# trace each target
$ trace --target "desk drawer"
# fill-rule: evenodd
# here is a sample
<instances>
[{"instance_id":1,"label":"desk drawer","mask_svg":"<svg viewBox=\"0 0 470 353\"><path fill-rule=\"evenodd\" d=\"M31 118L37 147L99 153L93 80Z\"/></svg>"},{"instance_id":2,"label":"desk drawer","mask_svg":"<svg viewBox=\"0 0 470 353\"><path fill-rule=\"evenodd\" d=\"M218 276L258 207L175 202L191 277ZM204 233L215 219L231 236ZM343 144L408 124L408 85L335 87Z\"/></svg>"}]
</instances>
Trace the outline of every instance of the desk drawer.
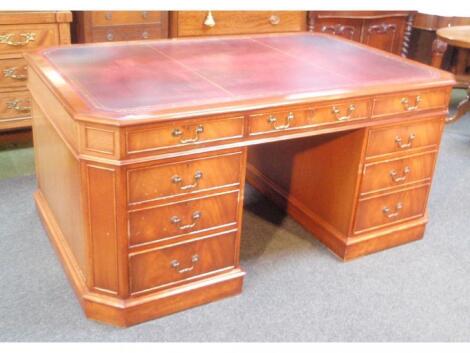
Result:
<instances>
[{"instance_id":1,"label":"desk drawer","mask_svg":"<svg viewBox=\"0 0 470 353\"><path fill-rule=\"evenodd\" d=\"M238 34L261 33L276 33L281 32L304 31L306 27L307 20L305 11L212 11L213 22L213 26L209 26L207 21L208 11L178 11L177 15L175 36L198 36L217 35Z\"/></svg>"},{"instance_id":2,"label":"desk drawer","mask_svg":"<svg viewBox=\"0 0 470 353\"><path fill-rule=\"evenodd\" d=\"M11 119L23 117L30 116L31 112L31 107L30 96L28 91L18 91L20 92L0 93L0 120L5 119Z\"/></svg>"},{"instance_id":3,"label":"desk drawer","mask_svg":"<svg viewBox=\"0 0 470 353\"><path fill-rule=\"evenodd\" d=\"M374 128L370 128L366 153L366 157L375 157L397 152L406 152L416 150L422 148L437 148L439 144L443 122L443 117L438 118L423 120L385 127Z\"/></svg>"},{"instance_id":4,"label":"desk drawer","mask_svg":"<svg viewBox=\"0 0 470 353\"><path fill-rule=\"evenodd\" d=\"M162 165L150 166L128 170L128 191L129 189L128 201L130 204L176 196L181 195L187 195L230 185L239 185L241 174L242 152L224 155L204 157L197 159Z\"/></svg>"},{"instance_id":5,"label":"desk drawer","mask_svg":"<svg viewBox=\"0 0 470 353\"><path fill-rule=\"evenodd\" d=\"M206 143L238 138L243 137L243 129L244 121L243 117L232 117L234 118L216 119L195 121L193 120L161 125L144 129L128 129L126 138L128 154L155 151L176 147L192 146Z\"/></svg>"},{"instance_id":6,"label":"desk drawer","mask_svg":"<svg viewBox=\"0 0 470 353\"><path fill-rule=\"evenodd\" d=\"M381 196L359 201L356 217L355 228L355 232L360 232L368 229L390 224L409 219L419 217L424 215L428 195L429 185L425 185L420 187L394 193L389 195Z\"/></svg>"},{"instance_id":7,"label":"desk drawer","mask_svg":"<svg viewBox=\"0 0 470 353\"><path fill-rule=\"evenodd\" d=\"M435 90L431 91L419 91L408 93L390 95L375 97L374 102L372 116L374 118L384 117L384 116L410 112L423 111L429 109L438 108L447 109L448 99L448 93L443 90Z\"/></svg>"},{"instance_id":8,"label":"desk drawer","mask_svg":"<svg viewBox=\"0 0 470 353\"><path fill-rule=\"evenodd\" d=\"M432 152L383 162L365 164L361 187L361 193L365 193L382 190L421 181L430 181L432 176L436 154Z\"/></svg>"},{"instance_id":9,"label":"desk drawer","mask_svg":"<svg viewBox=\"0 0 470 353\"><path fill-rule=\"evenodd\" d=\"M15 88L24 87L26 90L27 71L27 66L25 61L22 57L18 59L8 59L0 60L0 88L4 88L8 87L11 88Z\"/></svg>"},{"instance_id":10,"label":"desk drawer","mask_svg":"<svg viewBox=\"0 0 470 353\"><path fill-rule=\"evenodd\" d=\"M31 24L27 25L0 25L0 54L13 52L20 53L24 51L28 51L42 47L52 46L59 44L59 38L56 24Z\"/></svg>"},{"instance_id":11,"label":"desk drawer","mask_svg":"<svg viewBox=\"0 0 470 353\"><path fill-rule=\"evenodd\" d=\"M218 270L234 267L235 261L236 231L228 233L192 241L172 246L164 247L136 254L132 254L129 258L130 284L130 291L134 294L167 284L189 279L193 277Z\"/></svg>"},{"instance_id":12,"label":"desk drawer","mask_svg":"<svg viewBox=\"0 0 470 353\"><path fill-rule=\"evenodd\" d=\"M153 39L159 39L164 37L161 26L157 24L153 25L139 25L96 27L92 29L92 34L93 42L122 41L140 40Z\"/></svg>"},{"instance_id":13,"label":"desk drawer","mask_svg":"<svg viewBox=\"0 0 470 353\"><path fill-rule=\"evenodd\" d=\"M197 233L230 225L235 225L237 221L237 214L239 198L239 190L222 194L184 201L166 205L133 211L129 211L129 242L130 246L177 237L184 235Z\"/></svg>"},{"instance_id":14,"label":"desk drawer","mask_svg":"<svg viewBox=\"0 0 470 353\"><path fill-rule=\"evenodd\" d=\"M328 105L316 106L302 110L282 111L253 114L249 116L250 122L250 135L254 135L276 131L289 130L339 123L363 119L367 119L368 115L369 107L367 99L358 101L343 101Z\"/></svg>"},{"instance_id":15,"label":"desk drawer","mask_svg":"<svg viewBox=\"0 0 470 353\"><path fill-rule=\"evenodd\" d=\"M162 19L162 15L160 11L92 11L92 24L96 26L124 25L136 24L140 24L159 23Z\"/></svg>"}]
</instances>

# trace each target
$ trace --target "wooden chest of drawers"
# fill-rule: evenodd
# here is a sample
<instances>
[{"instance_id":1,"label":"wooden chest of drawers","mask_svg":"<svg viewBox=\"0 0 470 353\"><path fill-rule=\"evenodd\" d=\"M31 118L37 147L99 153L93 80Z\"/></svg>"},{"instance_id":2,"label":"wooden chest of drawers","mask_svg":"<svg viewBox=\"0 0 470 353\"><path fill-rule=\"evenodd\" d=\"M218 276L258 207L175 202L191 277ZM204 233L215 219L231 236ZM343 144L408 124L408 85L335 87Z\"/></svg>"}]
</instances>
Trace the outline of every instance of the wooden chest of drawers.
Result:
<instances>
[{"instance_id":1,"label":"wooden chest of drawers","mask_svg":"<svg viewBox=\"0 0 470 353\"><path fill-rule=\"evenodd\" d=\"M366 44L370 46L404 56L407 56L410 40L413 17L415 12L411 11L310 11L308 30L336 35Z\"/></svg>"},{"instance_id":2,"label":"wooden chest of drawers","mask_svg":"<svg viewBox=\"0 0 470 353\"><path fill-rule=\"evenodd\" d=\"M74 16L72 39L74 43L85 43L123 41L155 39L164 38L168 37L168 11L75 11Z\"/></svg>"},{"instance_id":3,"label":"wooden chest of drawers","mask_svg":"<svg viewBox=\"0 0 470 353\"><path fill-rule=\"evenodd\" d=\"M295 32L306 30L306 11L176 11L171 13L170 26L170 37L177 37L200 36L264 33Z\"/></svg>"},{"instance_id":4,"label":"wooden chest of drawers","mask_svg":"<svg viewBox=\"0 0 470 353\"><path fill-rule=\"evenodd\" d=\"M27 79L26 63L23 57L23 53L45 47L70 43L70 33L69 24L72 19L71 12L0 12L0 131L27 127L31 127L31 104L29 94L26 87Z\"/></svg>"}]
</instances>

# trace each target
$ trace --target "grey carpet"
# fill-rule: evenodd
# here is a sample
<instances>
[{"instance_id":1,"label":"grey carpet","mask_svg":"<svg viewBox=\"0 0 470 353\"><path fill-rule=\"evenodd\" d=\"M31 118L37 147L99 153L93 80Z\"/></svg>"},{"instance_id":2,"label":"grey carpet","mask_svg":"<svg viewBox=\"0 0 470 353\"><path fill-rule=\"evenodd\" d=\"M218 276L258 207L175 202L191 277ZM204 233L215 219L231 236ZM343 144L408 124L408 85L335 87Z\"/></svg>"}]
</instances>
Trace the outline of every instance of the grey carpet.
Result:
<instances>
[{"instance_id":1,"label":"grey carpet","mask_svg":"<svg viewBox=\"0 0 470 353\"><path fill-rule=\"evenodd\" d=\"M37 215L32 199L35 182L34 176L0 181L0 341L470 341L470 158L470 115L461 121L447 127L443 142L429 204L430 219L424 240L365 257L348 263L342 263L296 223L251 188L247 186L241 255L241 263L247 274L242 295L213 303L126 329L119 329L89 321L85 318L48 241Z\"/></svg>"}]
</instances>

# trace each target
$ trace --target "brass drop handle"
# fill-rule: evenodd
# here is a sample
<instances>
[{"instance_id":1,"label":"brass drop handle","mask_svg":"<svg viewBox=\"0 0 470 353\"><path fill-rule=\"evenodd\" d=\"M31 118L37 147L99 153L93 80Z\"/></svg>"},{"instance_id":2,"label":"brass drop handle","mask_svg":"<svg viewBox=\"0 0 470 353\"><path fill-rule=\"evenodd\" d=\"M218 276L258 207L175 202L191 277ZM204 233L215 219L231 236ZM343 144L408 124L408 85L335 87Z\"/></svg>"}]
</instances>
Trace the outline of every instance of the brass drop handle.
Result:
<instances>
[{"instance_id":1,"label":"brass drop handle","mask_svg":"<svg viewBox=\"0 0 470 353\"><path fill-rule=\"evenodd\" d=\"M354 104L350 104L347 109L346 115L342 115L341 112L341 110L335 106L334 105L331 109L332 114L334 114L334 115L338 121L345 121L349 120L352 116L356 109L356 105Z\"/></svg>"},{"instance_id":2,"label":"brass drop handle","mask_svg":"<svg viewBox=\"0 0 470 353\"><path fill-rule=\"evenodd\" d=\"M411 171L411 168L407 166L403 169L402 175L400 176L398 176L398 172L394 169L390 171L390 175L393 181L397 183L400 182L402 182L406 180L408 175Z\"/></svg>"},{"instance_id":3,"label":"brass drop handle","mask_svg":"<svg viewBox=\"0 0 470 353\"><path fill-rule=\"evenodd\" d=\"M107 20L111 20L112 18L112 13L111 12L107 12L105 15L105 19Z\"/></svg>"},{"instance_id":4,"label":"brass drop handle","mask_svg":"<svg viewBox=\"0 0 470 353\"><path fill-rule=\"evenodd\" d=\"M201 211L196 211L192 214L192 218L193 222L189 224L183 225L178 225L182 222L181 218L177 216L173 216L170 218L170 222L178 227L179 230L185 230L193 228L197 225L197 221L201 219L202 215Z\"/></svg>"},{"instance_id":5,"label":"brass drop handle","mask_svg":"<svg viewBox=\"0 0 470 353\"><path fill-rule=\"evenodd\" d=\"M18 35L24 39L16 41L14 40L13 39L15 35L15 34L10 33L8 34L0 35L0 44L6 44L12 46L22 46L26 45L30 42L35 40L36 36L36 33L32 32L27 32L29 33L22 33Z\"/></svg>"},{"instance_id":6,"label":"brass drop handle","mask_svg":"<svg viewBox=\"0 0 470 353\"><path fill-rule=\"evenodd\" d=\"M147 19L149 14L149 11L142 11L142 17L143 19Z\"/></svg>"},{"instance_id":7,"label":"brass drop handle","mask_svg":"<svg viewBox=\"0 0 470 353\"><path fill-rule=\"evenodd\" d=\"M199 260L199 255L196 254L191 257L191 261L192 265L189 267L184 268L180 269L180 262L177 260L176 259L171 261L171 267L175 269L177 272L181 274L189 272L193 270L196 264Z\"/></svg>"},{"instance_id":8,"label":"brass drop handle","mask_svg":"<svg viewBox=\"0 0 470 353\"><path fill-rule=\"evenodd\" d=\"M294 119L295 117L293 113L291 112L289 112L287 117L286 118L286 123L282 125L276 125L277 121L277 119L274 115L270 115L268 119L267 118L268 123L270 123L275 130L281 130L289 128L291 123Z\"/></svg>"},{"instance_id":9,"label":"brass drop handle","mask_svg":"<svg viewBox=\"0 0 470 353\"><path fill-rule=\"evenodd\" d=\"M401 99L401 103L406 111L412 111L417 110L422 99L420 95L419 95L415 97L415 103L414 105L410 105L409 99L406 97L405 97Z\"/></svg>"},{"instance_id":10,"label":"brass drop handle","mask_svg":"<svg viewBox=\"0 0 470 353\"><path fill-rule=\"evenodd\" d=\"M177 128L173 130L172 135L175 137L180 137L180 143L185 144L189 143L193 143L199 141L200 135L200 134L204 132L204 128L203 125L200 125L196 127L195 132L195 136L192 138L185 139L182 137L183 133L181 130L182 129Z\"/></svg>"},{"instance_id":11,"label":"brass drop handle","mask_svg":"<svg viewBox=\"0 0 470 353\"><path fill-rule=\"evenodd\" d=\"M114 40L114 36L112 32L108 32L106 36L106 38L108 41L112 41Z\"/></svg>"},{"instance_id":12,"label":"brass drop handle","mask_svg":"<svg viewBox=\"0 0 470 353\"><path fill-rule=\"evenodd\" d=\"M3 73L5 78L9 78L21 81L28 79L26 74L19 74L16 72L17 68L15 67L11 67L3 70ZM23 68L26 69L26 68L27 67Z\"/></svg>"},{"instance_id":13,"label":"brass drop handle","mask_svg":"<svg viewBox=\"0 0 470 353\"><path fill-rule=\"evenodd\" d=\"M274 15L274 14L269 17L269 22L273 25L278 25L280 22L280 17L278 15Z\"/></svg>"},{"instance_id":14,"label":"brass drop handle","mask_svg":"<svg viewBox=\"0 0 470 353\"><path fill-rule=\"evenodd\" d=\"M400 136L396 136L395 139L395 141L399 148L403 149L407 149L412 147L413 142L416 137L416 134L412 133L408 136L408 142L404 144Z\"/></svg>"},{"instance_id":15,"label":"brass drop handle","mask_svg":"<svg viewBox=\"0 0 470 353\"><path fill-rule=\"evenodd\" d=\"M202 180L203 174L201 171L196 171L194 175L194 183L182 186L180 186L180 189L184 191L193 189L194 188L198 187L198 185L201 178ZM174 184L178 184L182 182L183 181L182 177L178 176L179 175L174 175L171 179Z\"/></svg>"},{"instance_id":16,"label":"brass drop handle","mask_svg":"<svg viewBox=\"0 0 470 353\"><path fill-rule=\"evenodd\" d=\"M13 109L20 112L27 112L31 111L31 106L27 105L21 105L22 102L27 102L26 100L14 99L16 100L8 101L6 104L8 109Z\"/></svg>"},{"instance_id":17,"label":"brass drop handle","mask_svg":"<svg viewBox=\"0 0 470 353\"><path fill-rule=\"evenodd\" d=\"M142 38L144 39L148 39L149 37L149 32L148 31L144 31L142 34Z\"/></svg>"},{"instance_id":18,"label":"brass drop handle","mask_svg":"<svg viewBox=\"0 0 470 353\"><path fill-rule=\"evenodd\" d=\"M383 208L383 212L386 217L390 219L392 219L398 217L402 208L403 208L403 204L404 203L400 202L396 204L394 213L388 206L387 208L387 206Z\"/></svg>"},{"instance_id":19,"label":"brass drop handle","mask_svg":"<svg viewBox=\"0 0 470 353\"><path fill-rule=\"evenodd\" d=\"M208 11L208 12L203 23L206 27L212 28L213 27L217 24L216 23L211 11Z\"/></svg>"}]
</instances>

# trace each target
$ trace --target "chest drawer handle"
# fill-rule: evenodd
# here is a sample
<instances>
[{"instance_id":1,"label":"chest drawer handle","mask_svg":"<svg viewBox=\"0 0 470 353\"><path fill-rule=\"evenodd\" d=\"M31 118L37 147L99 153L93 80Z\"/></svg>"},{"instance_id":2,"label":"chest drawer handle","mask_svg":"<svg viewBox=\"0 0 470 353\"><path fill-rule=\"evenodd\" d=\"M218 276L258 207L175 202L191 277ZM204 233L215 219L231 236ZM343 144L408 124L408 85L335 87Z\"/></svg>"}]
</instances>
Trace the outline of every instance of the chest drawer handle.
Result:
<instances>
[{"instance_id":1,"label":"chest drawer handle","mask_svg":"<svg viewBox=\"0 0 470 353\"><path fill-rule=\"evenodd\" d=\"M399 216L400 212L403 207L403 203L402 202L398 202L395 207L395 211L393 213L392 210L388 207L384 207L383 210L384 215L389 219L393 219Z\"/></svg>"},{"instance_id":2,"label":"chest drawer handle","mask_svg":"<svg viewBox=\"0 0 470 353\"><path fill-rule=\"evenodd\" d=\"M107 12L105 15L105 19L108 20L112 20L112 14L111 12Z\"/></svg>"},{"instance_id":3,"label":"chest drawer handle","mask_svg":"<svg viewBox=\"0 0 470 353\"><path fill-rule=\"evenodd\" d=\"M410 167L406 166L403 170L402 175L400 176L398 176L398 172L394 169L390 171L390 175L393 181L397 183L402 182L406 180L408 175L411 171Z\"/></svg>"},{"instance_id":4,"label":"chest drawer handle","mask_svg":"<svg viewBox=\"0 0 470 353\"><path fill-rule=\"evenodd\" d=\"M172 216L170 219L171 223L176 225L177 226L179 230L185 230L194 228L197 224L198 220L200 220L202 216L202 215L201 211L195 211L192 215L192 217L193 223L188 224L184 225L179 225L182 221L180 217L176 216Z\"/></svg>"},{"instance_id":5,"label":"chest drawer handle","mask_svg":"<svg viewBox=\"0 0 470 353\"><path fill-rule=\"evenodd\" d=\"M142 34L142 38L144 39L148 39L149 37L149 32L148 31L144 31Z\"/></svg>"},{"instance_id":6,"label":"chest drawer handle","mask_svg":"<svg viewBox=\"0 0 470 353\"><path fill-rule=\"evenodd\" d=\"M204 127L201 125L199 125L195 130L195 136L192 138L185 139L182 137L183 133L179 128L174 129L172 133L173 136L176 137L180 137L180 143L185 144L189 143L193 143L199 141L200 135L200 134L204 132Z\"/></svg>"},{"instance_id":7,"label":"chest drawer handle","mask_svg":"<svg viewBox=\"0 0 470 353\"><path fill-rule=\"evenodd\" d=\"M269 116L268 120L267 118L268 123L270 123L275 130L281 130L289 128L291 123L294 119L295 117L293 113L291 112L290 111L288 115L286 118L286 123L283 125L276 125L277 122L277 118L273 115Z\"/></svg>"},{"instance_id":8,"label":"chest drawer handle","mask_svg":"<svg viewBox=\"0 0 470 353\"><path fill-rule=\"evenodd\" d=\"M190 190L197 187L200 180L203 176L203 173L200 171L196 171L194 175L194 183L182 186L180 186L180 190L187 191L185 190ZM179 175L174 175L171 179L173 183L178 184L182 182L183 181L182 177L178 176Z\"/></svg>"},{"instance_id":9,"label":"chest drawer handle","mask_svg":"<svg viewBox=\"0 0 470 353\"><path fill-rule=\"evenodd\" d=\"M17 41L13 40L14 36L14 34L9 33L11 34L0 35L0 44L6 44L12 46L22 46L26 45L30 42L35 40L36 36L36 33L32 32L28 32L30 33L22 33L18 35L24 39Z\"/></svg>"},{"instance_id":10,"label":"chest drawer handle","mask_svg":"<svg viewBox=\"0 0 470 353\"><path fill-rule=\"evenodd\" d=\"M15 67L11 67L3 70L4 77L6 78L10 78L16 80L22 81L27 79L27 75L25 74L19 74L16 72L17 68ZM26 70L26 67L25 68Z\"/></svg>"},{"instance_id":11,"label":"chest drawer handle","mask_svg":"<svg viewBox=\"0 0 470 353\"><path fill-rule=\"evenodd\" d=\"M280 22L280 17L277 15L271 15L269 18L269 22L273 25L278 25Z\"/></svg>"},{"instance_id":12,"label":"chest drawer handle","mask_svg":"<svg viewBox=\"0 0 470 353\"><path fill-rule=\"evenodd\" d=\"M171 267L175 269L177 272L181 274L186 273L192 271L199 260L199 255L196 254L191 257L191 264L193 264L189 267L183 268L180 269L180 262L177 260L172 260L170 264L171 264Z\"/></svg>"},{"instance_id":13,"label":"chest drawer handle","mask_svg":"<svg viewBox=\"0 0 470 353\"><path fill-rule=\"evenodd\" d=\"M26 100L14 99L16 100L8 101L6 104L8 109L13 109L20 112L27 112L31 111L31 107L28 105L22 105L22 103L27 102Z\"/></svg>"},{"instance_id":14,"label":"chest drawer handle","mask_svg":"<svg viewBox=\"0 0 470 353\"><path fill-rule=\"evenodd\" d=\"M208 12L204 20L203 24L207 27L211 28L215 26L216 24L216 23L211 11L208 11Z\"/></svg>"},{"instance_id":15,"label":"chest drawer handle","mask_svg":"<svg viewBox=\"0 0 470 353\"><path fill-rule=\"evenodd\" d=\"M417 110L422 99L420 95L419 95L415 97L415 105L410 105L409 99L406 97L405 97L401 99L401 103L406 111L413 111Z\"/></svg>"},{"instance_id":16,"label":"chest drawer handle","mask_svg":"<svg viewBox=\"0 0 470 353\"><path fill-rule=\"evenodd\" d=\"M352 116L356 109L356 108L355 104L350 104L347 109L346 115L342 116L341 114L341 110L335 106L332 107L331 111L334 115L338 121L345 121L349 120Z\"/></svg>"},{"instance_id":17,"label":"chest drawer handle","mask_svg":"<svg viewBox=\"0 0 470 353\"><path fill-rule=\"evenodd\" d=\"M400 136L396 136L395 139L395 141L399 148L403 149L407 149L412 147L413 142L416 137L417 136L413 133L408 136L408 142L404 144Z\"/></svg>"},{"instance_id":18,"label":"chest drawer handle","mask_svg":"<svg viewBox=\"0 0 470 353\"><path fill-rule=\"evenodd\" d=\"M114 37L113 33L109 32L108 32L106 36L106 39L109 41L113 41L114 39Z\"/></svg>"}]
</instances>

